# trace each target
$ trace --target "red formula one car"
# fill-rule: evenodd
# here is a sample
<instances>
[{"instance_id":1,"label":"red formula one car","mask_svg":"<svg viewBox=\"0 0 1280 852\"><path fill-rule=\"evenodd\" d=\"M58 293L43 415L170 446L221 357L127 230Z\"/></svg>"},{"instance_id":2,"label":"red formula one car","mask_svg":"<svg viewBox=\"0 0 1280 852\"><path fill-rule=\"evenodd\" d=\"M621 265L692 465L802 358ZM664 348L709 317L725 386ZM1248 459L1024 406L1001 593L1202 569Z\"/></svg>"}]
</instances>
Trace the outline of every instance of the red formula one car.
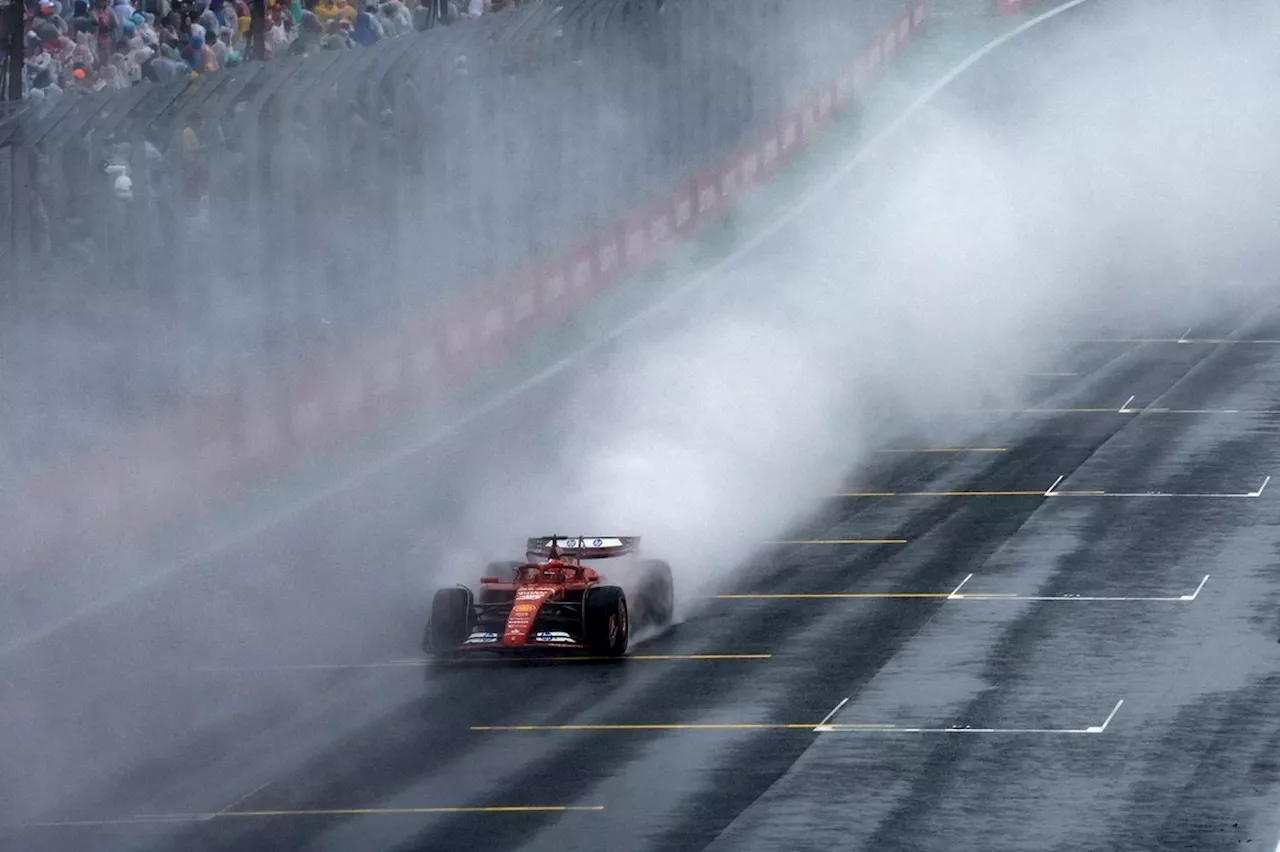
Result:
<instances>
[{"instance_id":1,"label":"red formula one car","mask_svg":"<svg viewBox=\"0 0 1280 852\"><path fill-rule=\"evenodd\" d=\"M664 561L638 558L639 537L560 538L553 536L528 539L526 562L492 562L477 594L465 586L437 590L423 641L424 651L433 656L449 658L477 652L575 651L604 656L621 656L626 652L632 627L669 625L673 616L673 582L670 566ZM598 570L582 563L586 560L613 560L618 570L609 572L631 590L631 606L623 585L607 582Z\"/></svg>"}]
</instances>

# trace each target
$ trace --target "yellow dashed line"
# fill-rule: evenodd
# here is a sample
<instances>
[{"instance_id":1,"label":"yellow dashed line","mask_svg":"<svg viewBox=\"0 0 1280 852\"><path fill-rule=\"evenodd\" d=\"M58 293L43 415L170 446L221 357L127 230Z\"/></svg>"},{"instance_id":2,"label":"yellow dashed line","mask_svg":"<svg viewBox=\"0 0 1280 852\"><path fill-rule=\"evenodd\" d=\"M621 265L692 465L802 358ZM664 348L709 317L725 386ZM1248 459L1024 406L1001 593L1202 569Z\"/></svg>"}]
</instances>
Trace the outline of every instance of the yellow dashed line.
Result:
<instances>
[{"instance_id":1,"label":"yellow dashed line","mask_svg":"<svg viewBox=\"0 0 1280 852\"><path fill-rule=\"evenodd\" d=\"M903 545L909 543L904 539L855 539L833 540L820 539L822 540L782 540L774 543L781 545Z\"/></svg>"},{"instance_id":2,"label":"yellow dashed line","mask_svg":"<svg viewBox=\"0 0 1280 852\"><path fill-rule=\"evenodd\" d=\"M513 806L457 807L390 808L346 809L292 810L233 811L216 814L217 818L328 816L353 816L471 813L484 814L493 813L565 812L584 811L598 812L604 810L604 806Z\"/></svg>"},{"instance_id":3,"label":"yellow dashed line","mask_svg":"<svg viewBox=\"0 0 1280 852\"><path fill-rule=\"evenodd\" d=\"M812 730L820 725L816 722L808 723L782 724L765 723L685 724L660 723L650 724L597 724L551 725L495 726L472 726L470 730L478 732L519 732L542 731L647 731L670 730Z\"/></svg>"},{"instance_id":4,"label":"yellow dashed line","mask_svg":"<svg viewBox=\"0 0 1280 852\"><path fill-rule=\"evenodd\" d=\"M732 600L763 599L941 599L950 597L950 593L767 593L753 594L745 593L743 594L724 594L713 596L717 599Z\"/></svg>"},{"instance_id":5,"label":"yellow dashed line","mask_svg":"<svg viewBox=\"0 0 1280 852\"><path fill-rule=\"evenodd\" d=\"M1000 453L1009 452L1009 448L997 447L939 447L937 448L902 449L888 449L880 452L892 454L925 454L929 453L936 454L986 453Z\"/></svg>"},{"instance_id":6,"label":"yellow dashed line","mask_svg":"<svg viewBox=\"0 0 1280 852\"><path fill-rule=\"evenodd\" d=\"M1053 491L1051 495L1046 495L1045 490L1006 490L1004 491L936 491L890 492L868 491L840 492L833 496L844 498L883 498L906 497L1033 497L1056 496L1097 496L1106 495L1104 490L1063 490Z\"/></svg>"},{"instance_id":7,"label":"yellow dashed line","mask_svg":"<svg viewBox=\"0 0 1280 852\"><path fill-rule=\"evenodd\" d=\"M772 658L772 654L694 654L682 655L638 654L619 657L589 656L505 657L491 657L466 659L455 661L459 663L522 662L566 662L615 661L717 661L740 660L767 660Z\"/></svg>"}]
</instances>

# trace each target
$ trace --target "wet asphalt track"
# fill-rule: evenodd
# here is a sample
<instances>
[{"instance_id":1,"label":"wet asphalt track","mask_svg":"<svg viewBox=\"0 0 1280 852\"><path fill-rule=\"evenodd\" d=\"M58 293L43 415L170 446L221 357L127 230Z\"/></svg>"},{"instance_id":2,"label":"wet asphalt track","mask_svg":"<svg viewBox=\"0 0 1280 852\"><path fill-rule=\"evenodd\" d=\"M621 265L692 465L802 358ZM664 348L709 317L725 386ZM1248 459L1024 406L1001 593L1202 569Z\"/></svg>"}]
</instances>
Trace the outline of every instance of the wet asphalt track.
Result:
<instances>
[{"instance_id":1,"label":"wet asphalt track","mask_svg":"<svg viewBox=\"0 0 1280 852\"><path fill-rule=\"evenodd\" d=\"M848 489L893 495L834 497L793 536L805 540L896 539L906 544L788 544L758 555L722 593L798 597L713 599L619 664L476 665L429 671L414 659L425 597L414 583L438 543L423 534L424 517L446 529L465 484L536 472L536 451L470 457L443 447L335 497L37 645L1 659L0 850L48 850L632 850L874 849L879 850L1271 850L1280 836L1279 587L1272 576L1280 551L1280 485L1261 486L1280 466L1280 313L1270 309L1133 332L1139 339L1077 343L1051 376L1036 377L1026 411L990 412L986 431L897 447L851 477ZM513 445L519 419L495 418L466 438L496 448ZM544 402L528 399L521 410L535 418Z\"/></svg>"},{"instance_id":2,"label":"wet asphalt track","mask_svg":"<svg viewBox=\"0 0 1280 852\"><path fill-rule=\"evenodd\" d=\"M714 599L682 625L633 649L644 656L767 655L741 659L631 659L618 664L475 665L434 672L412 663L341 668L335 663L388 663L413 657L416 624L386 622L395 594L358 582L308 593L309 605L349 619L385 617L354 646L325 647L324 620L288 618L284 589L305 585L309 559L336 565L404 560L413 540L384 533L427 507L385 490L332 501L298 522L328 531L301 545L287 527L5 662L7 683L51 691L73 677L102 696L101 712L61 721L82 747L156 742L156 756L117 778L110 791L67 802L43 819L125 822L28 828L8 834L3 848L16 850L543 849L1226 849L1275 843L1280 734L1276 565L1280 487L1249 498L1279 466L1274 438L1280 422L1280 312L1243 325L1228 317L1193 329L1144 330L1161 342L1080 343L1061 366L1064 376L1041 377L1033 411L1001 413L969 452L888 452L848 486L903 496L835 498L794 536L805 539L904 538L906 545L793 545L760 555L725 594L849 594L854 598ZM173 595L253 600L252 587L264 594L254 621L283 623L236 644L213 624L165 623ZM563 812L321 813L497 806L581 807ZM219 724L185 733L184 717L226 707ZM113 649L113 659L78 663L97 638ZM380 508L372 530L350 513L354 505ZM424 461L417 480L455 472ZM916 497L915 492L1033 492ZM569 730L562 725L672 727ZM493 726L546 726L538 730L474 730ZM812 730L846 699L823 733Z\"/></svg>"}]
</instances>

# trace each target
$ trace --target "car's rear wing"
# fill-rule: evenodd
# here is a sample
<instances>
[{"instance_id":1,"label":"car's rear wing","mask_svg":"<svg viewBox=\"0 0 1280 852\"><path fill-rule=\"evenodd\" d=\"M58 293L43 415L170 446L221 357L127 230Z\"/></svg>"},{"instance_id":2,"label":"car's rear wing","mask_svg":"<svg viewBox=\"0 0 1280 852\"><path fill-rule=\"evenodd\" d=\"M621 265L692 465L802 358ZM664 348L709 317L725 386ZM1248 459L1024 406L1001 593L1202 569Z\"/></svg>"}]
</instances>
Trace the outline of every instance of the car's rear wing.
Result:
<instances>
[{"instance_id":1,"label":"car's rear wing","mask_svg":"<svg viewBox=\"0 0 1280 852\"><path fill-rule=\"evenodd\" d=\"M598 559L615 557L632 553L638 550L640 537L572 537L544 536L527 539L527 554L530 559L545 558L551 554L553 543L561 554L574 556L580 559Z\"/></svg>"}]
</instances>

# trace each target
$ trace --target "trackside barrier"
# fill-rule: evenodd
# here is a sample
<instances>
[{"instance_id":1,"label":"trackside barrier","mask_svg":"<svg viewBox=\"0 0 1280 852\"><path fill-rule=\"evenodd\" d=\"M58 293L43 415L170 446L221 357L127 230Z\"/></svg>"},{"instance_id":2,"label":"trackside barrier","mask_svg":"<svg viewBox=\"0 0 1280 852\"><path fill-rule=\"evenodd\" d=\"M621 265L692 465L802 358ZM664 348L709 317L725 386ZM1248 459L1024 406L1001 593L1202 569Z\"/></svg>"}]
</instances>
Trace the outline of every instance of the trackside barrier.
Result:
<instances>
[{"instance_id":1,"label":"trackside barrier","mask_svg":"<svg viewBox=\"0 0 1280 852\"><path fill-rule=\"evenodd\" d=\"M687 239L725 214L744 191L768 179L806 147L836 115L867 90L881 71L926 25L925 0L912 0L895 20L853 57L837 77L816 89L766 131L726 156L717 167L671 189L664 197L618 219L572 249L544 261L525 265L478 291L457 298L431 316L405 325L394 336L362 347L304 379L264 387L207 403L170 421L140 432L124 447L68 463L62 471L9 491L7 534L18 538L16 551L35 559L70 540L136 531L193 505L230 483L388 420L409 405L427 403L505 359L516 347L565 320L595 296L653 262L675 243Z\"/></svg>"},{"instance_id":2,"label":"trackside barrier","mask_svg":"<svg viewBox=\"0 0 1280 852\"><path fill-rule=\"evenodd\" d=\"M996 0L996 10L999 15L1015 15L1035 5L1038 0Z\"/></svg>"}]
</instances>

